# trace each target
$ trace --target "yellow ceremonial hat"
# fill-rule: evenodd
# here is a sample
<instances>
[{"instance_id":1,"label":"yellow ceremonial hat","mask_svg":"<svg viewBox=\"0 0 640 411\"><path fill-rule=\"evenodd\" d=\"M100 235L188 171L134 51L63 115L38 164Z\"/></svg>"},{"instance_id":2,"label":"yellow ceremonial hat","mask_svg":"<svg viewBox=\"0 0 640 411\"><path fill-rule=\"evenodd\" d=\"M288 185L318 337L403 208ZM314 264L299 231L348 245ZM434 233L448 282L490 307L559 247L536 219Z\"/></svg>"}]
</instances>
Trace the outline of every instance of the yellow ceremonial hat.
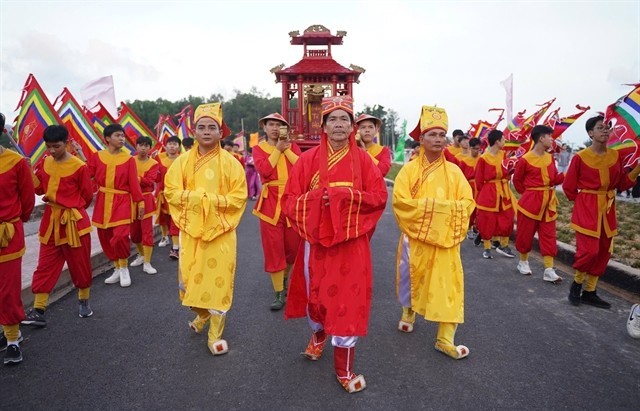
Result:
<instances>
[{"instance_id":1,"label":"yellow ceremonial hat","mask_svg":"<svg viewBox=\"0 0 640 411\"><path fill-rule=\"evenodd\" d=\"M226 125L223 120L222 103L218 102L216 103L212 103L202 104L197 107L194 114L194 126L201 118L208 117L216 121L221 128L221 133L223 138L230 135L230 131Z\"/></svg>"},{"instance_id":2,"label":"yellow ceremonial hat","mask_svg":"<svg viewBox=\"0 0 640 411\"><path fill-rule=\"evenodd\" d=\"M445 109L433 106L423 106L419 121L415 129L409 134L414 140L418 141L423 133L434 128L442 128L445 132L448 131L448 117Z\"/></svg>"}]
</instances>

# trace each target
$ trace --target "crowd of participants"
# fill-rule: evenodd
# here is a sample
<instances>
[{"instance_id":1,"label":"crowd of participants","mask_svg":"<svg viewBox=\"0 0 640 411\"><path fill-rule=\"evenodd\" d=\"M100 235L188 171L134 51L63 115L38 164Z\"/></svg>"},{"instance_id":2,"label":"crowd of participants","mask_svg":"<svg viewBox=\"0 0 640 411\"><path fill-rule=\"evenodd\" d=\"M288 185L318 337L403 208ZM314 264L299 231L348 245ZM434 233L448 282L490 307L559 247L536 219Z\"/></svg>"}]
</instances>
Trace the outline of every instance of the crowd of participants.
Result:
<instances>
[{"instance_id":1,"label":"crowd of participants","mask_svg":"<svg viewBox=\"0 0 640 411\"><path fill-rule=\"evenodd\" d=\"M161 228L160 247L171 245L168 257L178 260L180 301L195 314L187 326L197 334L207 332L207 347L214 356L228 353L229 344L222 336L233 298L236 264L236 232L248 200L255 200L253 213L259 220L265 271L271 279L274 296L270 310L284 310L285 318L306 317L312 333L303 354L310 361L319 361L329 338L333 349L335 376L349 394L366 388L365 377L354 372L355 350L359 337L367 334L372 293L371 239L388 198L384 177L392 167L390 150L374 142L382 120L364 113L356 118L350 96L335 96L322 100L322 133L319 145L303 153L289 135L289 122L278 113L271 113L258 121L265 137L243 157L237 146L224 140L229 134L220 103L203 104L194 111L195 143L170 136L161 154L151 158L151 138L139 137L134 157L124 151L125 131L118 123L104 129L107 148L83 160L68 153L68 131L62 126L48 126L43 135L48 154L43 162L31 170L27 160L0 145L0 273L0 322L3 326L0 348L5 351L4 364L16 364L22 361L20 324L45 327L49 296L66 262L78 295L78 315L83 318L93 315L89 302L92 277L90 258L92 226L96 228L101 248L115 269L103 282L127 287L131 285L129 266L139 266L150 276L158 272L150 263L154 245L154 220ZM625 170L616 152L606 147L609 131L601 116L589 119L585 128L593 144L573 156L565 172L560 171L552 154L552 129L537 125L530 134L535 146L515 162L504 151L505 138L499 130L490 130L483 153L481 141L455 129L453 145L447 145L448 117L443 108L423 106L416 128L410 133L417 145L410 161L399 170L393 186L392 206L401 234L398 247L396 287L401 309L398 331L412 333L417 314L438 324L434 349L457 361L470 355L469 347L454 342L457 326L464 322L464 279L459 247L466 237L482 248L482 258L493 259L493 251L507 258L516 258L508 242L517 221L515 247L520 256L516 268L522 275L532 275L528 259L536 232L544 262L543 280L558 285L563 279L555 272L557 199L556 186L560 185L573 204L572 227L576 232L575 274L568 295L570 303L610 308L595 290L610 258L616 229L615 191L631 188L640 174L640 166ZM21 300L21 260L25 250L23 222L29 220L36 194L43 196L45 207L39 231L40 247L38 265L33 277L34 306L25 314ZM633 337L640 338L639 310L634 304L627 327ZM129 264L131 242L138 252ZM521 195L516 201L510 185ZM93 203L91 220L86 210Z\"/></svg>"}]
</instances>

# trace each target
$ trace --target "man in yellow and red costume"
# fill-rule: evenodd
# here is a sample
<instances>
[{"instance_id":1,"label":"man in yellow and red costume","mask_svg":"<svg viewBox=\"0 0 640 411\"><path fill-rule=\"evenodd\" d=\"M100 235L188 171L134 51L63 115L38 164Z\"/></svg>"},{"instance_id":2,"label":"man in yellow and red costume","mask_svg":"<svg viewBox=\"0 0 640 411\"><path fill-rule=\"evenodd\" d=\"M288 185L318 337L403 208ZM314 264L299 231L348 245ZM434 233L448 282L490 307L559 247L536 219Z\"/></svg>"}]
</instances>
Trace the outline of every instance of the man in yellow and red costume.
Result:
<instances>
[{"instance_id":1,"label":"man in yellow and red costume","mask_svg":"<svg viewBox=\"0 0 640 411\"><path fill-rule=\"evenodd\" d=\"M477 217L476 221L480 236L484 243L483 258L491 259L491 241L494 237L498 238L500 243L496 250L500 254L509 258L515 258L514 254L509 247L509 237L513 230L515 211L515 200L509 185L510 171L506 166L504 161L505 153L502 149L506 143L502 132L498 130L491 130L487 137L489 146L477 162L475 180L478 193L476 197Z\"/></svg>"},{"instance_id":2,"label":"man in yellow and red costume","mask_svg":"<svg viewBox=\"0 0 640 411\"><path fill-rule=\"evenodd\" d=\"M131 280L128 268L128 259L130 252L130 225L134 219L142 219L145 213L143 197L138 178L136 163L134 158L123 149L125 138L124 128L119 124L111 124L104 128L104 136L108 146L89 157L88 164L90 172L98 189L92 219L93 225L98 228L98 237L103 250L108 259L114 263L115 268L113 274L104 280L106 284L114 284L119 282L122 287L127 287L131 285Z\"/></svg>"},{"instance_id":3,"label":"man in yellow and red costume","mask_svg":"<svg viewBox=\"0 0 640 411\"><path fill-rule=\"evenodd\" d=\"M169 169L165 177L164 193L173 219L181 231L181 245L179 263L179 282L181 303L196 313L195 319L188 324L195 333L201 333L209 322L207 347L214 356L228 353L228 342L222 338L227 314L232 305L236 264L236 230L244 211L247 199L247 188L244 169L232 154L220 148L220 140L230 133L223 119L221 102L199 105L194 114L195 137L197 142L192 150L177 158Z\"/></svg>"},{"instance_id":4,"label":"man in yellow and red costume","mask_svg":"<svg viewBox=\"0 0 640 411\"><path fill-rule=\"evenodd\" d=\"M586 304L605 309L611 308L611 304L601 299L596 292L596 286L599 279L604 273L613 250L613 237L618 234L615 202L616 190L623 191L632 187L640 172L640 163L631 171L625 169L618 152L607 147L610 130L601 115L587 119L586 130L593 143L590 146L578 152L571 161L564 180L563 189L568 199L574 202L571 222L571 226L576 232L576 251L573 267L576 271L569 295L569 301L575 305Z\"/></svg>"},{"instance_id":5,"label":"man in yellow and red costume","mask_svg":"<svg viewBox=\"0 0 640 411\"><path fill-rule=\"evenodd\" d=\"M295 260L300 241L300 237L291 226L282 212L282 199L291 168L296 163L301 152L297 145L289 140L289 123L278 113L274 113L260 119L259 124L268 138L253 148L253 154L254 164L262 182L262 190L253 212L260 220L260 229L265 265L265 270L270 276L275 294L275 298L270 307L272 311L282 309L285 303L285 293L286 279ZM280 127L287 127L287 132L280 137Z\"/></svg>"},{"instance_id":6,"label":"man in yellow and red costume","mask_svg":"<svg viewBox=\"0 0 640 411\"><path fill-rule=\"evenodd\" d=\"M353 99L349 96L337 96L322 99L322 131L320 144L301 155L291 171L284 194L284 209L294 228L305 241L296 261L285 313L287 318L307 316L313 332L304 355L311 360L319 360L329 333L334 350L334 367L338 381L350 393L360 391L366 387L365 378L352 372L357 338L367 334L372 291L372 273L370 247L367 233L374 228L385 207L387 196L384 180L369 154L356 146L353 113Z\"/></svg>"},{"instance_id":7,"label":"man in yellow and red costume","mask_svg":"<svg viewBox=\"0 0 640 411\"><path fill-rule=\"evenodd\" d=\"M468 142L468 154L463 151L456 156L458 166L463 172L472 189L474 200L475 200L478 192L475 181L475 171L477 163L480 157L481 141L477 138L471 138ZM476 240L478 234L476 223L476 216L477 212L475 208L470 217L468 235L467 233L467 238ZM464 139L460 143L464 144Z\"/></svg>"},{"instance_id":8,"label":"man in yellow and red costume","mask_svg":"<svg viewBox=\"0 0 640 411\"><path fill-rule=\"evenodd\" d=\"M470 353L465 345L455 345L454 339L458 324L464 323L464 286L463 269L460 254L460 244L466 236L470 216L475 205L471 188L460 168L446 160L443 151L445 147L448 118L445 109L424 105L417 127L409 134L421 143L419 158L406 164L397 175L394 186L392 201L394 211L401 233L398 249L396 286L403 313L397 329L404 332L412 332L416 313L422 315L426 320L438 322L438 328L435 349L455 359L462 359Z\"/></svg>"},{"instance_id":9,"label":"man in yellow and red costume","mask_svg":"<svg viewBox=\"0 0 640 411\"><path fill-rule=\"evenodd\" d=\"M59 278L66 261L71 279L78 292L79 317L90 317L93 313L89 305L90 289L92 282L92 270L90 258L91 250L91 221L86 211L93 199L93 194L89 169L85 162L67 152L68 131L64 126L52 125L45 129L43 136L49 155L35 172L37 179L36 194L42 195L46 205L41 221L39 231L40 247L37 268L33 275L32 288L34 295L34 307L27 314L21 324L42 327L46 326L45 312L47 311L49 296Z\"/></svg>"},{"instance_id":10,"label":"man in yellow and red costume","mask_svg":"<svg viewBox=\"0 0 640 411\"><path fill-rule=\"evenodd\" d=\"M177 136L170 136L165 143L166 153L162 153L158 157L160 165L159 170L159 180L156 189L157 215L157 224L160 225L162 237L157 246L164 247L171 243L172 247L168 257L177 260L179 257L178 251L179 249L179 230L173 221L169 213L169 208L163 193L164 187L164 178L168 169L178 157L180 155L181 141Z\"/></svg>"},{"instance_id":11,"label":"man in yellow and red costume","mask_svg":"<svg viewBox=\"0 0 640 411\"><path fill-rule=\"evenodd\" d=\"M152 140L148 137L142 136L137 139L136 144L137 153L134 157L143 197L145 214L141 219L134 220L131 225L131 240L136 246L138 252L137 256L131 264L132 267L143 265L143 271L148 274L156 274L157 270L151 265L151 260L154 242L153 223L153 216L157 213L154 193L155 187L159 177L159 165L157 161L149 157L149 152L152 146Z\"/></svg>"},{"instance_id":12,"label":"man in yellow and red costume","mask_svg":"<svg viewBox=\"0 0 640 411\"><path fill-rule=\"evenodd\" d=\"M388 147L377 144L374 139L379 132L382 124L382 122L379 118L363 113L355 121L361 144L366 151L370 154L374 163L380 171L383 177L387 175L391 167L391 156Z\"/></svg>"},{"instance_id":13,"label":"man in yellow and red costume","mask_svg":"<svg viewBox=\"0 0 640 411\"><path fill-rule=\"evenodd\" d=\"M555 186L561 184L564 179L564 174L558 172L552 155L547 152L553 145L552 128L542 125L535 125L531 132L531 138L534 143L534 148L518 160L513 177L513 183L516 190L521 196L518 202L517 219L516 248L520 255L520 260L517 266L518 271L524 275L532 275L528 260L528 255L532 248L534 236L537 231L540 249L544 264L543 280L557 284L563 279L556 274L554 267L554 258L557 253L556 232L557 207L558 203Z\"/></svg>"},{"instance_id":14,"label":"man in yellow and red costume","mask_svg":"<svg viewBox=\"0 0 640 411\"><path fill-rule=\"evenodd\" d=\"M25 252L25 238L23 225L29 218L34 208L35 198L33 175L27 160L18 154L5 148L0 145L0 198L0 324L4 330L0 336L0 351L5 351L3 362L7 364L17 364L23 360L22 352L19 344L23 339L19 326L25 315L21 298L21 283L22 257Z\"/></svg>"}]
</instances>

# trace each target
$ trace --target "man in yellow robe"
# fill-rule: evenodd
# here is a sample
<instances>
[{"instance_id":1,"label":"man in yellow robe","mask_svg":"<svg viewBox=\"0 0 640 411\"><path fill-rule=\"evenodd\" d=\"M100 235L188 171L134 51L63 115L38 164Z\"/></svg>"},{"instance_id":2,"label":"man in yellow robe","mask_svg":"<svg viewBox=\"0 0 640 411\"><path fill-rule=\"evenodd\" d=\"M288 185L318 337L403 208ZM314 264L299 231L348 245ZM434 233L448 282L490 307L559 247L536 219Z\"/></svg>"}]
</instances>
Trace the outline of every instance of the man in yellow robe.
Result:
<instances>
[{"instance_id":1,"label":"man in yellow robe","mask_svg":"<svg viewBox=\"0 0 640 411\"><path fill-rule=\"evenodd\" d=\"M195 111L194 118L196 143L194 149L183 154L174 161L166 174L164 194L173 220L180 229L181 241L179 264L180 295L182 303L196 313L196 318L188 324L196 333L201 333L209 321L208 346L213 355L225 354L228 350L228 344L222 337L226 315L232 304L236 263L236 230L244 211L247 198L247 188L244 169L234 156L220 147L220 140L230 134L223 120L221 103L201 104Z\"/></svg>"},{"instance_id":2,"label":"man in yellow robe","mask_svg":"<svg viewBox=\"0 0 640 411\"><path fill-rule=\"evenodd\" d=\"M475 206L472 190L460 168L445 160L443 153L448 125L448 118L444 109L424 105L418 126L410 135L421 143L420 153L417 159L406 164L397 175L394 186L392 201L393 208L401 233L397 261L397 294L404 311L398 327L401 332L412 332L416 312L427 320L439 323L435 349L455 359L462 359L470 353L466 346L453 344L457 325L464 321L464 292L463 269L460 256L460 244L465 238L470 216Z\"/></svg>"}]
</instances>

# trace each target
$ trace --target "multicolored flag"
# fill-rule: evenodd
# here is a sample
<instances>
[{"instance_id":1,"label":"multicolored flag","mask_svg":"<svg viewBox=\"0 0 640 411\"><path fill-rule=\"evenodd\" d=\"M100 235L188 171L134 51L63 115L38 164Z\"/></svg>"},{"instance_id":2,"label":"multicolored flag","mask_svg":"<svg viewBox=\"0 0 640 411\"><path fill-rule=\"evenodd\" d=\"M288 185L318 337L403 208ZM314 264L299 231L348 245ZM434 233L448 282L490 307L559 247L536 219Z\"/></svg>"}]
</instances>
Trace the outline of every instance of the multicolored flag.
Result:
<instances>
[{"instance_id":1,"label":"multicolored flag","mask_svg":"<svg viewBox=\"0 0 640 411\"><path fill-rule=\"evenodd\" d=\"M93 153L105 148L105 144L78 103L69 90L65 87L62 92L56 99L53 106L58 106L57 112L69 133L70 140L76 141L82 148L86 154Z\"/></svg>"},{"instance_id":2,"label":"multicolored flag","mask_svg":"<svg viewBox=\"0 0 640 411\"><path fill-rule=\"evenodd\" d=\"M169 137L176 136L176 126L172 119L172 116L168 115L160 115L159 120L155 128L157 132L156 136L158 141L164 146L166 143L166 141Z\"/></svg>"},{"instance_id":3,"label":"multicolored flag","mask_svg":"<svg viewBox=\"0 0 640 411\"><path fill-rule=\"evenodd\" d=\"M20 109L14 130L17 137L18 146L26 156L30 158L31 164L34 165L42 159L46 150L44 142L42 138L44 130L47 126L53 125L62 124L62 121L53 107L35 78L34 74L29 74L25 84L21 98L16 110Z\"/></svg>"},{"instance_id":4,"label":"multicolored flag","mask_svg":"<svg viewBox=\"0 0 640 411\"><path fill-rule=\"evenodd\" d=\"M576 104L576 108L581 111L572 115L565 117L559 117L559 108L550 113L544 121L543 124L553 129L552 139L558 139L573 123L587 111L590 110L590 106L584 107Z\"/></svg>"},{"instance_id":5,"label":"multicolored flag","mask_svg":"<svg viewBox=\"0 0 640 411\"><path fill-rule=\"evenodd\" d=\"M507 126L504 130L503 133L506 140L520 140L519 132L524 124L525 120L524 114L526 113L526 109L522 111L517 113L515 117L509 120Z\"/></svg>"},{"instance_id":6,"label":"multicolored flag","mask_svg":"<svg viewBox=\"0 0 640 411\"><path fill-rule=\"evenodd\" d=\"M239 152L245 152L245 142L244 131L240 131L240 132L236 134L232 141L233 141L233 144L238 144L239 146Z\"/></svg>"},{"instance_id":7,"label":"multicolored flag","mask_svg":"<svg viewBox=\"0 0 640 411\"><path fill-rule=\"evenodd\" d=\"M178 118L178 125L176 131L177 136L182 140L187 137L194 138L193 127L192 128L193 118L193 110L191 105L187 105L182 109L180 113L176 114L174 117Z\"/></svg>"},{"instance_id":8,"label":"multicolored flag","mask_svg":"<svg viewBox=\"0 0 640 411\"><path fill-rule=\"evenodd\" d=\"M624 166L635 166L640 158L639 148L640 142L640 84L634 84L634 89L628 94L620 98L614 103L607 107L605 114L605 121L609 124L611 131L608 146L619 151L623 159Z\"/></svg>"},{"instance_id":9,"label":"multicolored flag","mask_svg":"<svg viewBox=\"0 0 640 411\"><path fill-rule=\"evenodd\" d=\"M119 113L117 121L125 130L126 139L134 146L135 146L137 138L144 136L149 137L152 141L152 147L151 151L153 155L159 150L161 146L156 139L154 133L144 124L130 107L126 103L121 102Z\"/></svg>"}]
</instances>

